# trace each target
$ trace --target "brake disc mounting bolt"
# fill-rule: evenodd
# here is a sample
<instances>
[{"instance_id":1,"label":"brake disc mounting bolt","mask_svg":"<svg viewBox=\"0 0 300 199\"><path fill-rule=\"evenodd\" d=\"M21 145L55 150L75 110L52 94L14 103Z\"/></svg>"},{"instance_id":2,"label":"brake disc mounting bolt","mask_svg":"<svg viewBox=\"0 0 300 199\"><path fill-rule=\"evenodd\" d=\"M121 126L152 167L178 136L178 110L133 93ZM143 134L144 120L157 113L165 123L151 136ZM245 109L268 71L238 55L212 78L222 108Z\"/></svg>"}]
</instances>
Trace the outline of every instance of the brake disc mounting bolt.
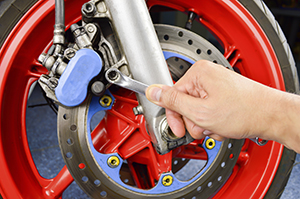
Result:
<instances>
[{"instance_id":1,"label":"brake disc mounting bolt","mask_svg":"<svg viewBox=\"0 0 300 199\"><path fill-rule=\"evenodd\" d=\"M112 103L112 98L108 95L103 95L100 100L99 102L101 106L107 108L105 107L109 107Z\"/></svg>"},{"instance_id":2,"label":"brake disc mounting bolt","mask_svg":"<svg viewBox=\"0 0 300 199\"><path fill-rule=\"evenodd\" d=\"M205 143L206 148L210 150L214 148L216 144L215 140L211 138L208 138Z\"/></svg>"},{"instance_id":3,"label":"brake disc mounting bolt","mask_svg":"<svg viewBox=\"0 0 300 199\"><path fill-rule=\"evenodd\" d=\"M170 186L173 182L173 177L171 175L167 175L165 176L164 176L162 180L162 184L165 186Z\"/></svg>"},{"instance_id":4,"label":"brake disc mounting bolt","mask_svg":"<svg viewBox=\"0 0 300 199\"><path fill-rule=\"evenodd\" d=\"M113 155L114 156L110 156L107 161L108 166L112 168L115 168L119 166L120 162L119 158L118 157Z\"/></svg>"}]
</instances>

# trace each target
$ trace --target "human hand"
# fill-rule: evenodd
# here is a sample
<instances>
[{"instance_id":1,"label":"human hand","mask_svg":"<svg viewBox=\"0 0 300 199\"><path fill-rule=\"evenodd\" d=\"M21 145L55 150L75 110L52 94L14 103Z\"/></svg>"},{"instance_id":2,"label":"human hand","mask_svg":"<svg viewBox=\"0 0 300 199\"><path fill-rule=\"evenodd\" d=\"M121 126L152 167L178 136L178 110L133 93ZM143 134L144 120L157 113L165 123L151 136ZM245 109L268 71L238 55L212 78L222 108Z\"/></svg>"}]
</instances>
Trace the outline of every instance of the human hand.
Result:
<instances>
[{"instance_id":1,"label":"human hand","mask_svg":"<svg viewBox=\"0 0 300 199\"><path fill-rule=\"evenodd\" d=\"M280 93L275 90L246 78L220 65L204 60L195 63L177 83L172 87L161 85L152 85L147 89L146 94L147 98L154 103L165 108L168 123L174 134L179 137L185 136L185 127L194 139L200 139L207 135L217 140L222 140L225 138L233 138L237 139L259 137L265 139L274 139L273 133L274 125L280 118L273 115L276 110L277 102L280 97Z\"/></svg>"}]
</instances>

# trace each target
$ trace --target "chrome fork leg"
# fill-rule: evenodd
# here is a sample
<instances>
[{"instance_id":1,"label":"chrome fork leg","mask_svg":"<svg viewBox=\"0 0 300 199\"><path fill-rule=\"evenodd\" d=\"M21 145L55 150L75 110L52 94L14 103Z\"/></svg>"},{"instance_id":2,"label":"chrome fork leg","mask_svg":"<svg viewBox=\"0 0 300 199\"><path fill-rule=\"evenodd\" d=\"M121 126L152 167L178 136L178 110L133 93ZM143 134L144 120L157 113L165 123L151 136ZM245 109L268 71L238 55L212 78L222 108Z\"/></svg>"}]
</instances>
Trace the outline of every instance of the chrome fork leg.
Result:
<instances>
[{"instance_id":1,"label":"chrome fork leg","mask_svg":"<svg viewBox=\"0 0 300 199\"><path fill-rule=\"evenodd\" d=\"M149 85L154 84L163 84L172 86L173 84L168 68L152 23L145 0L105 0L105 3L109 12L114 30L116 33L128 63L129 69L134 79ZM156 149L160 154L164 154L168 152L172 149L171 145L174 147L183 141L175 141L170 144L170 139L164 139L163 132L167 131L165 119L165 110L153 104L143 95L137 94L138 101L142 107L146 122L149 134Z\"/></svg>"}]
</instances>

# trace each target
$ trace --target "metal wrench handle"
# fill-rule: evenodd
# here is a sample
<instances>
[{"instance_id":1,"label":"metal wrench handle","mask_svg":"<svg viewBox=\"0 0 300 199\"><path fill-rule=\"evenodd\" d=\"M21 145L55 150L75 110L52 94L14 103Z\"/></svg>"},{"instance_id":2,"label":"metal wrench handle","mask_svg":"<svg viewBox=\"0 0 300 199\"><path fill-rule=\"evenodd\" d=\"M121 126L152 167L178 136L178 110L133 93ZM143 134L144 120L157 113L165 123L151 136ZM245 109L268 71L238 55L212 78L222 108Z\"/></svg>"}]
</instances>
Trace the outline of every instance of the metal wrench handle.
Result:
<instances>
[{"instance_id":1,"label":"metal wrench handle","mask_svg":"<svg viewBox=\"0 0 300 199\"><path fill-rule=\"evenodd\" d=\"M122 74L118 69L114 68L111 68L107 70L105 74L106 79L109 83L114 84L127 89L131 90L140 94L146 95L145 94L145 92L148 86L148 85L145 84L141 82L135 80Z\"/></svg>"}]
</instances>

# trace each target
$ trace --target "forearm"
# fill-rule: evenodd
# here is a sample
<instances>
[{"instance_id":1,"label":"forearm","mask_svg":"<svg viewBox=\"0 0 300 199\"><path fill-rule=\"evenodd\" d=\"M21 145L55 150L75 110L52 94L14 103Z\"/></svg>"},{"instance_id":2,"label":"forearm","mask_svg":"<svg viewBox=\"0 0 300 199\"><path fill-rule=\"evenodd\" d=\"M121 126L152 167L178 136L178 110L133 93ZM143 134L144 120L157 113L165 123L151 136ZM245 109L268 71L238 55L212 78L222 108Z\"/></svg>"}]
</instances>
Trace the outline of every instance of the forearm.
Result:
<instances>
[{"instance_id":1,"label":"forearm","mask_svg":"<svg viewBox=\"0 0 300 199\"><path fill-rule=\"evenodd\" d=\"M272 97L276 99L270 100L269 104L275 101L272 107L273 111L270 112L273 114L272 118L276 118L271 125L271 127L268 132L268 134L272 140L274 140L299 153L300 153L300 96L294 94L278 91Z\"/></svg>"}]
</instances>

